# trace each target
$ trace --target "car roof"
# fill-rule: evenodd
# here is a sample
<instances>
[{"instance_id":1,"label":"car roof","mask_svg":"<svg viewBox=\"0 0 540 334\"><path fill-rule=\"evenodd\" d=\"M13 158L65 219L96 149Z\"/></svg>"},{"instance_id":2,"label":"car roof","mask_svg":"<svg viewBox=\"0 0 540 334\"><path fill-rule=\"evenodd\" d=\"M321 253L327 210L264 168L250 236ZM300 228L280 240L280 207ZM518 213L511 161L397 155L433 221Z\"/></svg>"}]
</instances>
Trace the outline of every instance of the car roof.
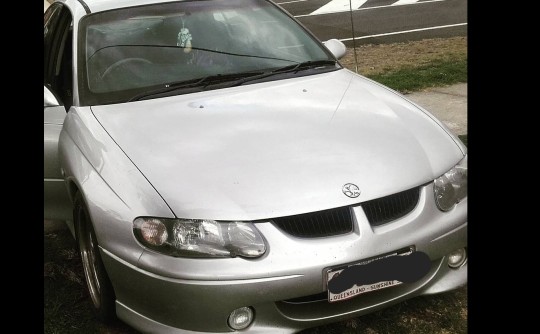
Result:
<instances>
[{"instance_id":1,"label":"car roof","mask_svg":"<svg viewBox=\"0 0 540 334\"><path fill-rule=\"evenodd\" d=\"M90 12L98 12L113 9L127 7L143 5L157 3L164 3L168 2L183 1L181 0L80 0L78 1L85 4L90 10Z\"/></svg>"}]
</instances>

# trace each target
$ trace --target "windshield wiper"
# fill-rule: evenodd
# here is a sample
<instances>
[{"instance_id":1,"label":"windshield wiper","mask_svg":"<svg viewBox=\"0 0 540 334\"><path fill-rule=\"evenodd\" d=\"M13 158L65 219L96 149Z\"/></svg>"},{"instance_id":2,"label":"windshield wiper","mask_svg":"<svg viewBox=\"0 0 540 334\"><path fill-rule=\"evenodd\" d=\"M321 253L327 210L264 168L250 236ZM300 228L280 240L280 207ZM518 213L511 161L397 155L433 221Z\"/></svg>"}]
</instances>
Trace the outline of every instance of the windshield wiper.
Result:
<instances>
[{"instance_id":1,"label":"windshield wiper","mask_svg":"<svg viewBox=\"0 0 540 334\"><path fill-rule=\"evenodd\" d=\"M297 72L301 70L327 66L330 65L335 65L338 61L325 59L323 60L307 61L290 65L283 67L267 72L261 73L260 75L256 75L244 78L239 80L231 85L230 87L242 85L243 83L260 79L279 74Z\"/></svg>"},{"instance_id":2,"label":"windshield wiper","mask_svg":"<svg viewBox=\"0 0 540 334\"><path fill-rule=\"evenodd\" d=\"M243 72L237 73L212 75L204 77L165 84L164 86L157 89L139 94L131 98L128 102L141 100L151 96L155 96L175 91L181 89L203 87L210 85L226 82L235 81L227 87L239 86L247 82L261 79L278 74L296 72L303 70L337 64L336 60L322 60L308 61L294 64L265 72L257 71Z\"/></svg>"},{"instance_id":3,"label":"windshield wiper","mask_svg":"<svg viewBox=\"0 0 540 334\"><path fill-rule=\"evenodd\" d=\"M301 70L314 68L327 66L328 65L334 65L338 62L337 61L328 59L324 59L320 60L312 60L286 66L278 70L280 73L285 72L295 72Z\"/></svg>"},{"instance_id":4,"label":"windshield wiper","mask_svg":"<svg viewBox=\"0 0 540 334\"><path fill-rule=\"evenodd\" d=\"M258 71L256 72L246 72L227 74L220 74L207 76L205 77L187 80L169 83L164 85L164 86L148 92L144 92L134 96L127 102L137 101L148 97L167 93L175 91L180 89L201 87L205 87L209 85L232 81L236 81L240 79L248 78L254 76L258 76L265 73Z\"/></svg>"}]
</instances>

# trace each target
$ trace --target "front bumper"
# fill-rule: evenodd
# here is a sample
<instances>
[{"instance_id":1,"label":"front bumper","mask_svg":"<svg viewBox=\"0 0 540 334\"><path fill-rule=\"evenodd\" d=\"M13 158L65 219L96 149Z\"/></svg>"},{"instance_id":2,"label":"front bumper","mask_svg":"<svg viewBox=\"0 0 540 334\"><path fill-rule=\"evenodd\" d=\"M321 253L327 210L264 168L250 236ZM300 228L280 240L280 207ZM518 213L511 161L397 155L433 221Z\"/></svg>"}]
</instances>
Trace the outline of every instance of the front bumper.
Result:
<instances>
[{"instance_id":1,"label":"front bumper","mask_svg":"<svg viewBox=\"0 0 540 334\"><path fill-rule=\"evenodd\" d=\"M264 257L255 260L235 259L178 259L151 252L143 253L137 267L102 249L105 265L114 287L117 298L116 308L118 317L143 333L187 333L206 332L229 333L234 331L227 326L227 318L234 309L251 305L255 314L254 321L245 331L252 333L292 333L307 328L363 315L418 295L444 292L464 285L467 281L467 263L458 269L448 268L446 255L456 249L467 246L466 200L446 214L434 209L431 185L423 187L418 207L408 215L394 222L374 228L369 226L360 207L354 209L357 226L355 231L347 235L313 240L298 239L286 236L269 222L256 225L267 240L269 248ZM324 293L326 269L361 260L400 249L411 245L431 258L431 267L428 273L418 281L364 294L348 300L334 303L313 299L309 302L298 302L289 300Z\"/></svg>"},{"instance_id":2,"label":"front bumper","mask_svg":"<svg viewBox=\"0 0 540 334\"><path fill-rule=\"evenodd\" d=\"M462 286L467 283L467 264L456 270L448 268L445 257L433 262L432 268L426 277L413 285L402 285L365 294L343 302L331 303L321 301L304 304L293 304L282 301L288 297L287 292L302 285L303 277L282 277L275 279L209 282L173 280L150 274L127 265L117 272L130 278L129 291L124 292L138 297L124 301L118 300L116 308L118 317L143 333L199 333L213 331L223 333L233 332L227 326L228 315L235 309L244 306L252 306L255 311L255 322L247 329L251 333L293 333L303 329L339 321L369 313L419 295L443 292ZM141 294L152 295L149 299L140 298ZM143 314L153 314L152 319ZM191 328L191 330L183 330L179 328ZM107 261L114 261L111 257Z\"/></svg>"}]
</instances>

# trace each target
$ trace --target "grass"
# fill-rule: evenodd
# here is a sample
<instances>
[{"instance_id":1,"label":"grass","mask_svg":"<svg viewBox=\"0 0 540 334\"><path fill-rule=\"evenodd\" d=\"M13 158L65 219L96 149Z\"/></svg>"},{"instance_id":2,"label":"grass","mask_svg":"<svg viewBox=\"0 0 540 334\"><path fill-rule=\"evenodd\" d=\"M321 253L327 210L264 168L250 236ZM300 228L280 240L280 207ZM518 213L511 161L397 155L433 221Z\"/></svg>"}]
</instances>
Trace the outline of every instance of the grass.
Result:
<instances>
[{"instance_id":1,"label":"grass","mask_svg":"<svg viewBox=\"0 0 540 334\"><path fill-rule=\"evenodd\" d=\"M403 43L397 43L376 45L370 44L357 46L358 73L370 78L403 93L420 90L431 87L439 87L467 81L467 37L462 37L428 39ZM355 71L354 50L348 49L347 54L339 61L348 69Z\"/></svg>"},{"instance_id":2,"label":"grass","mask_svg":"<svg viewBox=\"0 0 540 334\"><path fill-rule=\"evenodd\" d=\"M437 87L467 81L467 61L466 36L453 38L424 40L415 42L360 46L357 53L359 73L384 84L403 93L431 87ZM120 321L110 325L104 325L95 320L89 295L87 291L80 259L75 243L68 230L60 230L53 233L44 234L44 333L56 334L65 333L134 334L139 333ZM417 297L377 312L353 319L303 331L302 334L317 334L350 333L381 334L385 333L400 334L410 333L429 334L467 333L467 286L453 291L438 295ZM354 53L350 49L341 62L344 66L354 71ZM458 137L467 145L467 134Z\"/></svg>"},{"instance_id":3,"label":"grass","mask_svg":"<svg viewBox=\"0 0 540 334\"><path fill-rule=\"evenodd\" d=\"M436 87L463 82L467 82L467 59L461 59L450 61L437 59L428 64L420 66L409 66L384 73L368 75L368 77L391 88L403 93L407 92L416 91L431 87Z\"/></svg>"}]
</instances>

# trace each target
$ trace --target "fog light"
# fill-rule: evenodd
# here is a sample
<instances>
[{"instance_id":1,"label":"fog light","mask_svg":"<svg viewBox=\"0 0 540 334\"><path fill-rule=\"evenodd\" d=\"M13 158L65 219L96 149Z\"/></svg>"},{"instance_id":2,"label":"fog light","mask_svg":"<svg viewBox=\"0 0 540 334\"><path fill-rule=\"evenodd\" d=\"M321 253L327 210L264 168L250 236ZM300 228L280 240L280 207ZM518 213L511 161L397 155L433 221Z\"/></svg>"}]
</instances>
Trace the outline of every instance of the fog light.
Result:
<instances>
[{"instance_id":1,"label":"fog light","mask_svg":"<svg viewBox=\"0 0 540 334\"><path fill-rule=\"evenodd\" d=\"M464 264L467 258L467 253L465 248L460 248L448 254L448 263L449 267L454 268L458 268Z\"/></svg>"},{"instance_id":2,"label":"fog light","mask_svg":"<svg viewBox=\"0 0 540 334\"><path fill-rule=\"evenodd\" d=\"M243 307L233 311L230 315L228 319L228 323L231 328L237 330L241 330L246 328L252 323L253 319L253 310L249 307Z\"/></svg>"}]
</instances>

